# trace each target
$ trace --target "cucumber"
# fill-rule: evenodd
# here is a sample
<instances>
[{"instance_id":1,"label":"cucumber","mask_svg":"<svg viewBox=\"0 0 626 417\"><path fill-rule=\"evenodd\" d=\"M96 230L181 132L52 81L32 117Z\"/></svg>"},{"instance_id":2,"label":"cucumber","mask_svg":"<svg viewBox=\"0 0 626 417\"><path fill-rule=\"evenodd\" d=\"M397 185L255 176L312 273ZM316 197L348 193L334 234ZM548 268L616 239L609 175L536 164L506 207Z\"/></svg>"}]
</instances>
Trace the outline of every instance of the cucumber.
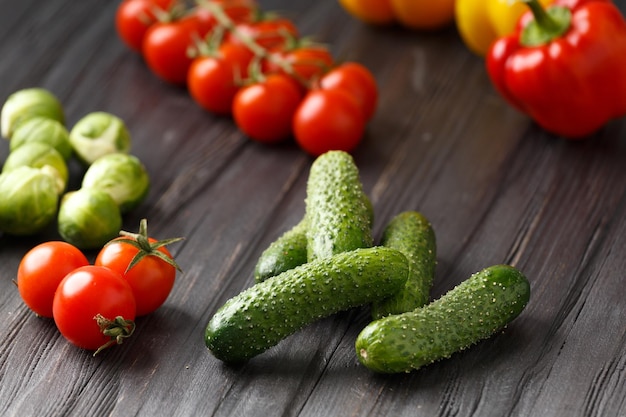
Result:
<instances>
[{"instance_id":1,"label":"cucumber","mask_svg":"<svg viewBox=\"0 0 626 417\"><path fill-rule=\"evenodd\" d=\"M255 281L260 282L303 264L308 261L307 252L306 222L304 217L300 222L284 233L268 246L262 253L259 258L255 267L254 273ZM371 201L365 196L370 222L370 228L373 224L373 219L374 213Z\"/></svg>"},{"instance_id":2,"label":"cucumber","mask_svg":"<svg viewBox=\"0 0 626 417\"><path fill-rule=\"evenodd\" d=\"M284 233L272 243L263 251L258 260L254 270L254 276L256 283L261 282L271 277L303 264L307 262L307 251L306 224L304 217L300 222Z\"/></svg>"},{"instance_id":3,"label":"cucumber","mask_svg":"<svg viewBox=\"0 0 626 417\"><path fill-rule=\"evenodd\" d=\"M437 300L424 307L398 315L389 316L372 322L363 329L356 339L355 346L358 359L365 366L375 372L386 373L409 372L465 349L475 343L492 335L520 314L529 301L530 293L530 285L527 279L519 270L507 265L495 265L478 272Z\"/></svg>"},{"instance_id":4,"label":"cucumber","mask_svg":"<svg viewBox=\"0 0 626 417\"><path fill-rule=\"evenodd\" d=\"M330 151L318 156L311 167L307 184L307 191L305 213L308 222L307 233L307 255L309 261L360 248L372 247L373 243L371 228L371 209L367 203L368 199L363 190L358 170L351 155L343 151Z\"/></svg>"},{"instance_id":5,"label":"cucumber","mask_svg":"<svg viewBox=\"0 0 626 417\"><path fill-rule=\"evenodd\" d=\"M220 360L231 363L243 362L263 352L306 325L316 320L347 309L370 303L378 298L390 296L405 284L408 274L408 261L402 253L391 248L373 247L347 252L309 262L252 286L226 302L208 322L205 333L205 345Z\"/></svg>"},{"instance_id":6,"label":"cucumber","mask_svg":"<svg viewBox=\"0 0 626 417\"><path fill-rule=\"evenodd\" d=\"M409 275L405 286L396 295L372 304L372 318L377 319L393 314L398 314L411 311L428 303L436 266L436 248L435 233L428 219L418 212L414 211L407 211L399 214L392 219L383 231L381 245L399 250L406 256L409 262Z\"/></svg>"}]
</instances>

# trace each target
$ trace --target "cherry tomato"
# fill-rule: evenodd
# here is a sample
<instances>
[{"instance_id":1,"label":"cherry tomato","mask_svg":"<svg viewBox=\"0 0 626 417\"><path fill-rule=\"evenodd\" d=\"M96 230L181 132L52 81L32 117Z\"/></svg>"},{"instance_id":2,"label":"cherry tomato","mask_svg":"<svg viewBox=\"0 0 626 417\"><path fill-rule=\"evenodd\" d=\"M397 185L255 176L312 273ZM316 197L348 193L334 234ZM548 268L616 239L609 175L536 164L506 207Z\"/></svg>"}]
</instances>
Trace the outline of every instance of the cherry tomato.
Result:
<instances>
[{"instance_id":1,"label":"cherry tomato","mask_svg":"<svg viewBox=\"0 0 626 417\"><path fill-rule=\"evenodd\" d=\"M233 102L233 117L238 127L253 140L265 143L276 143L284 140L291 136L292 118L302 98L300 86L290 77L280 74L271 74L263 81L242 88L237 94Z\"/></svg>"},{"instance_id":2,"label":"cherry tomato","mask_svg":"<svg viewBox=\"0 0 626 417\"><path fill-rule=\"evenodd\" d=\"M131 49L137 52L141 52L143 39L148 28L153 24L157 22L159 14L166 14L169 9L176 0L127 0L120 3L116 11L115 22L117 33L121 40Z\"/></svg>"},{"instance_id":3,"label":"cherry tomato","mask_svg":"<svg viewBox=\"0 0 626 417\"><path fill-rule=\"evenodd\" d=\"M154 74L168 83L182 85L186 84L188 71L193 59L189 54L189 49L193 47L196 40L202 39L208 32L209 28L196 13L172 22L157 22L149 28L145 35L142 47L142 52L147 65Z\"/></svg>"},{"instance_id":4,"label":"cherry tomato","mask_svg":"<svg viewBox=\"0 0 626 417\"><path fill-rule=\"evenodd\" d=\"M387 25L393 23L395 20L395 16L389 0L339 0L339 2L344 9L350 14L360 20L373 25Z\"/></svg>"},{"instance_id":5,"label":"cherry tomato","mask_svg":"<svg viewBox=\"0 0 626 417\"><path fill-rule=\"evenodd\" d=\"M18 290L25 304L39 316L53 318L52 306L55 292L59 284L68 273L78 268L89 264L88 260L78 248L68 243L61 241L52 241L39 244L27 252L21 260L17 272L17 282Z\"/></svg>"},{"instance_id":6,"label":"cherry tomato","mask_svg":"<svg viewBox=\"0 0 626 417\"><path fill-rule=\"evenodd\" d=\"M291 20L281 17L276 18L261 20L253 22L245 22L237 24L234 32L229 33L227 40L234 43L242 43L240 36L247 37L252 39L260 46L268 50L281 48L285 46L289 38L296 38L299 33L297 28Z\"/></svg>"},{"instance_id":7,"label":"cherry tomato","mask_svg":"<svg viewBox=\"0 0 626 417\"><path fill-rule=\"evenodd\" d=\"M53 315L56 326L64 337L73 344L81 348L92 350L103 348L119 343L133 332L136 307L135 300L130 286L119 273L101 266L87 265L70 272L60 283L54 297L53 306Z\"/></svg>"},{"instance_id":8,"label":"cherry tomato","mask_svg":"<svg viewBox=\"0 0 626 417\"><path fill-rule=\"evenodd\" d=\"M330 71L322 77L319 84L322 89L340 89L344 90L354 97L359 103L361 107L366 121L371 119L375 111L378 99L378 89L376 81L372 73L364 66L355 62L346 62Z\"/></svg>"},{"instance_id":9,"label":"cherry tomato","mask_svg":"<svg viewBox=\"0 0 626 417\"><path fill-rule=\"evenodd\" d=\"M170 252L164 245L180 240L180 238L169 239L159 241L153 238L148 237L147 222L144 218L140 224L140 230L138 234L121 231L122 236L114 239L106 244L97 255L94 265L106 267L118 273L129 283L136 301L136 316L142 316L152 312L163 304L173 288L177 269L179 269Z\"/></svg>"},{"instance_id":10,"label":"cherry tomato","mask_svg":"<svg viewBox=\"0 0 626 417\"><path fill-rule=\"evenodd\" d=\"M294 115L293 130L296 141L302 149L314 156L318 156L330 150L342 150L348 152L352 151L361 141L365 128L365 119L361 107L355 98L343 90L338 89L326 90L321 89L310 91L304 99Z\"/></svg>"},{"instance_id":11,"label":"cherry tomato","mask_svg":"<svg viewBox=\"0 0 626 417\"><path fill-rule=\"evenodd\" d=\"M195 58L188 72L187 86L190 94L196 103L208 111L223 115L231 115L232 105L234 97L241 87L239 81L248 78L248 68L255 54L243 45L226 42L220 46L216 56L204 56Z\"/></svg>"},{"instance_id":12,"label":"cherry tomato","mask_svg":"<svg viewBox=\"0 0 626 417\"><path fill-rule=\"evenodd\" d=\"M279 51L273 52L267 60L264 69L264 73L286 73L279 63L281 60L289 67L291 72L301 81L305 83L320 77L324 73L328 71L334 64L334 58L327 48L319 46L308 46L286 51Z\"/></svg>"},{"instance_id":13,"label":"cherry tomato","mask_svg":"<svg viewBox=\"0 0 626 417\"><path fill-rule=\"evenodd\" d=\"M454 23L454 15L455 0L439 0L435 1L429 0L390 0L391 5L395 16L398 21L407 28L421 30L436 30Z\"/></svg>"}]
</instances>

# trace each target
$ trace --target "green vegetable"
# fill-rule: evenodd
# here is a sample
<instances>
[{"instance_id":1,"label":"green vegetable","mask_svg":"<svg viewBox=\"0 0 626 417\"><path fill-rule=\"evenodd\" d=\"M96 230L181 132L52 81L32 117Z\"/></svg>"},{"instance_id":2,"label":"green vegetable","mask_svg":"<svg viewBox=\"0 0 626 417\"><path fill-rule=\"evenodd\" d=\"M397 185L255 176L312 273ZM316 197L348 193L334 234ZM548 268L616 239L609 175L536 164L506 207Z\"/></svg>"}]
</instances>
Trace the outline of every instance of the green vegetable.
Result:
<instances>
[{"instance_id":1,"label":"green vegetable","mask_svg":"<svg viewBox=\"0 0 626 417\"><path fill-rule=\"evenodd\" d=\"M436 266L436 247L435 234L428 219L418 212L408 211L399 214L392 219L383 232L381 245L399 250L406 256L409 262L410 272L405 287L400 291L388 299L373 303L372 308L372 317L376 319L392 314L398 314L413 310L428 303Z\"/></svg>"},{"instance_id":2,"label":"green vegetable","mask_svg":"<svg viewBox=\"0 0 626 417\"><path fill-rule=\"evenodd\" d=\"M260 282L303 264L307 262L306 221L303 219L292 228L288 230L272 243L269 246L261 255L255 267L254 273L255 281Z\"/></svg>"},{"instance_id":3,"label":"green vegetable","mask_svg":"<svg viewBox=\"0 0 626 417\"><path fill-rule=\"evenodd\" d=\"M127 212L139 205L144 199L148 193L150 185L150 180L146 169L139 159L135 156L123 153L113 153L101 157L94 161L89 167L85 173L82 183L82 188L96 188L107 192L119 206L122 213Z\"/></svg>"},{"instance_id":4,"label":"green vegetable","mask_svg":"<svg viewBox=\"0 0 626 417\"><path fill-rule=\"evenodd\" d=\"M8 172L22 166L28 166L34 168L41 168L43 172L51 175L55 182L55 189L58 194L62 194L66 187L69 177L69 171L65 160L60 153L50 146L39 142L34 142L25 144L9 154L2 169L2 172Z\"/></svg>"},{"instance_id":5,"label":"green vegetable","mask_svg":"<svg viewBox=\"0 0 626 417\"><path fill-rule=\"evenodd\" d=\"M52 176L39 169L26 166L21 166L0 174L0 231L14 235L33 235L45 228L53 220L57 213L58 203L59 198L55 186L55 181Z\"/></svg>"},{"instance_id":6,"label":"green vegetable","mask_svg":"<svg viewBox=\"0 0 626 417\"><path fill-rule=\"evenodd\" d=\"M314 162L311 167L307 185L306 210L305 216L308 222L307 233L307 255L309 261L360 248L369 247L373 244L371 229L371 209L359 178L359 173L350 154L342 151L330 151L319 156Z\"/></svg>"},{"instance_id":7,"label":"green vegetable","mask_svg":"<svg viewBox=\"0 0 626 417\"><path fill-rule=\"evenodd\" d=\"M408 272L408 263L405 256L391 248L375 247L351 251L309 262L257 284L227 301L213 316L206 327L205 344L217 358L226 362L243 362L263 352L311 322L343 310L369 303L382 297L387 297L400 289L406 281Z\"/></svg>"},{"instance_id":8,"label":"green vegetable","mask_svg":"<svg viewBox=\"0 0 626 417\"><path fill-rule=\"evenodd\" d=\"M3 106L0 114L1 132L2 136L10 140L15 130L20 124L33 117L40 116L56 120L62 123L65 121L64 111L60 102L50 91L42 88L27 88L15 92L9 96Z\"/></svg>"},{"instance_id":9,"label":"green vegetable","mask_svg":"<svg viewBox=\"0 0 626 417\"><path fill-rule=\"evenodd\" d=\"M111 196L104 191L90 188L82 188L76 191L66 193L61 201L58 217L58 231L63 239L81 249L95 249L100 248L110 240L118 236L122 223L122 217L118 206Z\"/></svg>"},{"instance_id":10,"label":"green vegetable","mask_svg":"<svg viewBox=\"0 0 626 417\"><path fill-rule=\"evenodd\" d=\"M129 153L131 145L131 138L129 133L123 120L118 117L106 112L94 112L85 116L78 121L70 131L69 139L75 153L82 162L89 165L102 156L112 153Z\"/></svg>"},{"instance_id":11,"label":"green vegetable","mask_svg":"<svg viewBox=\"0 0 626 417\"><path fill-rule=\"evenodd\" d=\"M37 116L27 120L19 125L15 130L10 140L10 150L14 151L19 147L25 144L34 142L43 143L53 147L61 154L66 161L69 160L72 154L72 147L69 141L69 133L65 126L57 120L39 116Z\"/></svg>"},{"instance_id":12,"label":"green vegetable","mask_svg":"<svg viewBox=\"0 0 626 417\"><path fill-rule=\"evenodd\" d=\"M372 322L361 331L357 338L355 345L357 356L361 363L373 371L384 373L410 372L433 362L447 357L493 335L520 314L528 303L530 295L530 286L528 280L519 270L507 265L496 265L478 272L437 300L424 307L398 315L392 315Z\"/></svg>"}]
</instances>

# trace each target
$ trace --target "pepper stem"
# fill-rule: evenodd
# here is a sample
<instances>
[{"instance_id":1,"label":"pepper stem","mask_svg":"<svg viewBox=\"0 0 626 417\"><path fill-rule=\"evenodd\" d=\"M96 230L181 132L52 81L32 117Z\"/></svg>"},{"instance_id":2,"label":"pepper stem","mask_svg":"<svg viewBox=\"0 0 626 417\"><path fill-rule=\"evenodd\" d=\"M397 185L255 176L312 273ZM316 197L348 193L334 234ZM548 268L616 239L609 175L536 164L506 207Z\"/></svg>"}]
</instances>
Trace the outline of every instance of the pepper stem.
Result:
<instances>
[{"instance_id":1,"label":"pepper stem","mask_svg":"<svg viewBox=\"0 0 626 417\"><path fill-rule=\"evenodd\" d=\"M561 36L569 30L571 23L571 10L564 6L552 6L545 9L538 0L520 0L527 5L533 14L534 19L525 26L521 32L520 43L524 46L530 47L544 45Z\"/></svg>"}]
</instances>

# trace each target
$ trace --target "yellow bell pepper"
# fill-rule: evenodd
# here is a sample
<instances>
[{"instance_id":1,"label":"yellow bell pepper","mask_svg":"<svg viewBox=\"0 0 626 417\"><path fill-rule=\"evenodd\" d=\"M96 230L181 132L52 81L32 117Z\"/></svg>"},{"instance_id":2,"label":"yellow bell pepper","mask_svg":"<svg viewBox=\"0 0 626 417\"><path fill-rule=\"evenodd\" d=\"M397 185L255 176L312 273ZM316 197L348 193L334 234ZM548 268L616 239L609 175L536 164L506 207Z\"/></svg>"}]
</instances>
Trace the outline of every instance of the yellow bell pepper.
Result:
<instances>
[{"instance_id":1,"label":"yellow bell pepper","mask_svg":"<svg viewBox=\"0 0 626 417\"><path fill-rule=\"evenodd\" d=\"M521 15L530 9L520 0L456 0L455 7L455 20L459 34L466 45L471 51L480 56L484 56L492 42L498 38L512 33ZM539 0L545 6L549 5L553 0Z\"/></svg>"}]
</instances>

